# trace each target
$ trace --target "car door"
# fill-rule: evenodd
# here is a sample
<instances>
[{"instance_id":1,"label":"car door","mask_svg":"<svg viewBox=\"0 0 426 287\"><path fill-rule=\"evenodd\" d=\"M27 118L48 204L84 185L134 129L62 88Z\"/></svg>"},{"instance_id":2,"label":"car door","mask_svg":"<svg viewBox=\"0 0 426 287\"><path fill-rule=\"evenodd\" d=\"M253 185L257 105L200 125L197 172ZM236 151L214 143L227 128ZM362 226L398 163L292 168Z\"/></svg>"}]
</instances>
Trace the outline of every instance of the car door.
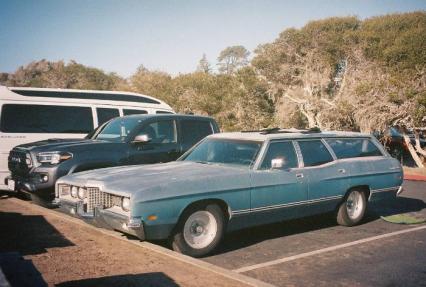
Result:
<instances>
[{"instance_id":1,"label":"car door","mask_svg":"<svg viewBox=\"0 0 426 287\"><path fill-rule=\"evenodd\" d=\"M303 176L308 178L309 186L308 197L310 204L308 212L313 214L333 210L349 188L350 172L350 162L340 161L335 161L335 159L326 145L321 139L314 139L310 140L297 140L297 146L303 160L303 169L301 169Z\"/></svg>"},{"instance_id":2,"label":"car door","mask_svg":"<svg viewBox=\"0 0 426 287\"><path fill-rule=\"evenodd\" d=\"M149 142L141 143L130 142L130 148L128 158L129 164L147 164L164 162L168 162L176 159L176 154L179 154L179 149L177 141L177 136L176 121L173 119L160 119L144 123L135 135L134 137L141 135L147 135L149 139Z\"/></svg>"},{"instance_id":3,"label":"car door","mask_svg":"<svg viewBox=\"0 0 426 287\"><path fill-rule=\"evenodd\" d=\"M252 185L251 192L251 210L252 218L257 224L271 222L298 217L308 196L308 186L306 180L298 169L299 163L296 151L292 141L270 142L267 148L263 159L257 170L254 170L251 176L251 181Z\"/></svg>"}]
</instances>

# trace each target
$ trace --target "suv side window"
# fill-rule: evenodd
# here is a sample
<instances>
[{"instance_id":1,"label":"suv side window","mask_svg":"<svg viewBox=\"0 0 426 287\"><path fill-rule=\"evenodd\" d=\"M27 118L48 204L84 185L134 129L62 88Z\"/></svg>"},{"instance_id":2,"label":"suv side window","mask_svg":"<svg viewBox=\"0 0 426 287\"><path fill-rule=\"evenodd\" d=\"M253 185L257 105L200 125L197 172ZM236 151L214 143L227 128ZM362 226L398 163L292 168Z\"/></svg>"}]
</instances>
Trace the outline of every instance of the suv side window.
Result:
<instances>
[{"instance_id":1,"label":"suv side window","mask_svg":"<svg viewBox=\"0 0 426 287\"><path fill-rule=\"evenodd\" d=\"M176 125L174 120L161 120L163 121L158 121L147 124L142 129L137 135L147 134L151 140L150 143L153 144L160 144L175 143L177 142L176 129Z\"/></svg>"},{"instance_id":2,"label":"suv side window","mask_svg":"<svg viewBox=\"0 0 426 287\"><path fill-rule=\"evenodd\" d=\"M181 120L180 122L181 126L182 140L183 145L188 147L192 146L199 141L205 137L213 133L212 125L209 121L201 120Z\"/></svg>"},{"instance_id":3,"label":"suv side window","mask_svg":"<svg viewBox=\"0 0 426 287\"><path fill-rule=\"evenodd\" d=\"M261 170L266 170L271 168L271 161L274 159L282 159L284 163L281 169L285 170L298 167L298 160L292 142L272 142L270 145L260 168Z\"/></svg>"},{"instance_id":4,"label":"suv side window","mask_svg":"<svg viewBox=\"0 0 426 287\"><path fill-rule=\"evenodd\" d=\"M357 157L376 156L383 156L382 152L378 149L376 145L372 143L370 139L326 139L326 141L330 146L332 148L338 159L351 158Z\"/></svg>"},{"instance_id":5,"label":"suv side window","mask_svg":"<svg viewBox=\"0 0 426 287\"><path fill-rule=\"evenodd\" d=\"M119 116L119 111L118 109L108 108L96 108L98 120L98 125L101 125L107 121L111 119Z\"/></svg>"},{"instance_id":6,"label":"suv side window","mask_svg":"<svg viewBox=\"0 0 426 287\"><path fill-rule=\"evenodd\" d=\"M324 164L333 161L333 159L330 153L327 149L325 145L319 140L308 140L306 141L298 141L299 146L303 157L304 166L307 167L312 166L316 166Z\"/></svg>"},{"instance_id":7,"label":"suv side window","mask_svg":"<svg viewBox=\"0 0 426 287\"><path fill-rule=\"evenodd\" d=\"M92 111L91 107L71 106L36 105L19 104L6 104L2 105L0 131L8 133L78 133L85 134L93 130L93 122Z\"/></svg>"}]
</instances>

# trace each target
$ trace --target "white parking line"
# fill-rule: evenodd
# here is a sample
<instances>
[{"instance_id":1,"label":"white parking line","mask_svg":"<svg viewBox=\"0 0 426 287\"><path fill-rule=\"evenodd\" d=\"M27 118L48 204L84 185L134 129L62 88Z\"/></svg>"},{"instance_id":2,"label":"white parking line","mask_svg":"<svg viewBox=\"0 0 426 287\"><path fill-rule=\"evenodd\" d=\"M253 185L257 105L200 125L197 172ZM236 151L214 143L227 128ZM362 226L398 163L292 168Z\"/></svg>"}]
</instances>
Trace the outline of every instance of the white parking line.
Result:
<instances>
[{"instance_id":1,"label":"white parking line","mask_svg":"<svg viewBox=\"0 0 426 287\"><path fill-rule=\"evenodd\" d=\"M426 229L426 225L424 225L417 227L403 230L366 238L342 244L329 247L295 255L262 263L231 270L238 273L246 272L257 269L271 266L303 258L315 255L332 251L352 246L381 239L395 236L424 229Z\"/></svg>"}]
</instances>

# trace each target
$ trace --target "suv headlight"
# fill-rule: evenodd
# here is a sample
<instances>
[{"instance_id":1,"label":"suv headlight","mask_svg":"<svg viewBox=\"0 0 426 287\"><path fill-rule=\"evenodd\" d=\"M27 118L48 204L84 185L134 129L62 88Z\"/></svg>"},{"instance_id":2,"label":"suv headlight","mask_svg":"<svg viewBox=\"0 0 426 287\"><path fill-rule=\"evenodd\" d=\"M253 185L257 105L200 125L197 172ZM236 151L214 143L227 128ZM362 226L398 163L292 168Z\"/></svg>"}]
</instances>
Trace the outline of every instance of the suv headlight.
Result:
<instances>
[{"instance_id":1,"label":"suv headlight","mask_svg":"<svg viewBox=\"0 0 426 287\"><path fill-rule=\"evenodd\" d=\"M48 163L54 165L58 164L59 163L72 158L74 156L70 153L68 152L64 152L55 151L51 152L42 152L37 154L37 161L41 163Z\"/></svg>"}]
</instances>

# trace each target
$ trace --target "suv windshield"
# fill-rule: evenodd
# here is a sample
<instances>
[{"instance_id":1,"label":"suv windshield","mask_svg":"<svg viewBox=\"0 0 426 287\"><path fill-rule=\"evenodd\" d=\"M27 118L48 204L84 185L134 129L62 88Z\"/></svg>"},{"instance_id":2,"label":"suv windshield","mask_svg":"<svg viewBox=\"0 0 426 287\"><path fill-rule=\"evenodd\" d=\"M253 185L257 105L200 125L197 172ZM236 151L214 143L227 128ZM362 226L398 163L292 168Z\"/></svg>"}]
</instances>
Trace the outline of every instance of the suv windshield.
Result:
<instances>
[{"instance_id":1,"label":"suv windshield","mask_svg":"<svg viewBox=\"0 0 426 287\"><path fill-rule=\"evenodd\" d=\"M185 157L180 160L191 161L202 163L208 163L227 164L243 166L248 166L252 165L261 146L260 142L223 139L217 139L211 138L205 140L197 146Z\"/></svg>"},{"instance_id":2,"label":"suv windshield","mask_svg":"<svg viewBox=\"0 0 426 287\"><path fill-rule=\"evenodd\" d=\"M96 135L95 139L111 141L115 142L119 142L124 141L131 132L142 120L139 118L130 117L128 118L116 118L112 120L104 126L102 130Z\"/></svg>"}]
</instances>

